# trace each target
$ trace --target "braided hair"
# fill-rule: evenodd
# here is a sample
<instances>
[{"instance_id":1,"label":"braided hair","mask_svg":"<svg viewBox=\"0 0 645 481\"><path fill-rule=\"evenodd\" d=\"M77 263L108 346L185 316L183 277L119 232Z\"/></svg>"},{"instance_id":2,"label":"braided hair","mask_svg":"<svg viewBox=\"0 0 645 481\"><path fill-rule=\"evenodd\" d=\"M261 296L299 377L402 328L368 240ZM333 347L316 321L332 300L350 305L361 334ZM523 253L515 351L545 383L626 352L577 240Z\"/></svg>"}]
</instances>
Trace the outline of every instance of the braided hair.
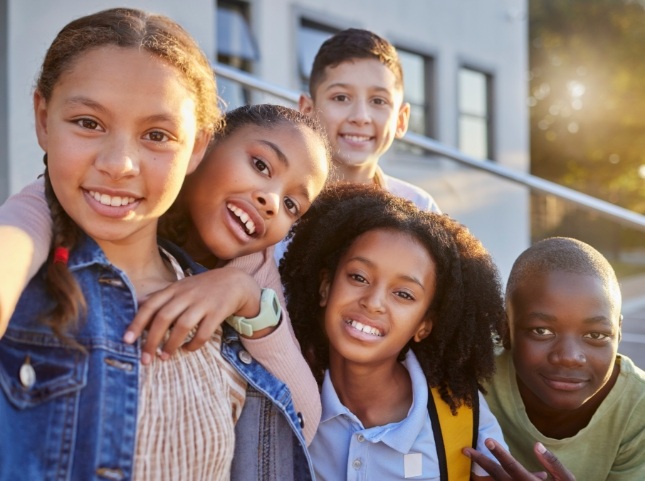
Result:
<instances>
[{"instance_id":1,"label":"braided hair","mask_svg":"<svg viewBox=\"0 0 645 481\"><path fill-rule=\"evenodd\" d=\"M65 26L58 34L47 51L35 89L46 101L50 101L55 87L63 74L73 68L78 58L89 50L105 46L113 46L144 50L176 69L192 92L195 98L197 125L199 130L210 136L222 126L214 77L208 60L194 39L179 25L167 17L129 8L115 8L102 11L76 19ZM81 230L67 214L57 199L50 180L45 153L45 191L53 222L52 244L47 267L45 284L54 301L55 307L45 318L56 334L65 340L64 333L81 318L86 306L81 290L64 262L56 262L54 253L62 249L72 251L81 237Z\"/></svg>"}]
</instances>

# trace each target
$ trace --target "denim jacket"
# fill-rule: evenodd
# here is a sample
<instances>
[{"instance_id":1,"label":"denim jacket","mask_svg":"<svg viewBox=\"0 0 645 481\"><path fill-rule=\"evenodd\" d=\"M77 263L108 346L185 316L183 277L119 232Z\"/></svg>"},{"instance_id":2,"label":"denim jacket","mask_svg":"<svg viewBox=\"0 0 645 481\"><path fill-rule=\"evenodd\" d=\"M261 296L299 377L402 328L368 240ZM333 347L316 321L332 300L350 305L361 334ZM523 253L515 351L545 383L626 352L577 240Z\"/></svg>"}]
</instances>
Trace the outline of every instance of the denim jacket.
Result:
<instances>
[{"instance_id":1,"label":"denim jacket","mask_svg":"<svg viewBox=\"0 0 645 481\"><path fill-rule=\"evenodd\" d=\"M25 289L0 346L0 480L127 480L132 478L136 437L140 344L127 345L121 339L137 310L135 290L126 275L110 263L94 241L86 236L71 254L68 265L82 289L87 303L87 315L74 338L84 349L68 345L61 341L39 317L54 305L44 287L44 269L38 273ZM243 348L236 333L225 326L222 354L248 382L247 400L236 428L236 444L232 480L312 479L311 463L288 388L265 370ZM203 271L175 246L162 242L187 270Z\"/></svg>"}]
</instances>

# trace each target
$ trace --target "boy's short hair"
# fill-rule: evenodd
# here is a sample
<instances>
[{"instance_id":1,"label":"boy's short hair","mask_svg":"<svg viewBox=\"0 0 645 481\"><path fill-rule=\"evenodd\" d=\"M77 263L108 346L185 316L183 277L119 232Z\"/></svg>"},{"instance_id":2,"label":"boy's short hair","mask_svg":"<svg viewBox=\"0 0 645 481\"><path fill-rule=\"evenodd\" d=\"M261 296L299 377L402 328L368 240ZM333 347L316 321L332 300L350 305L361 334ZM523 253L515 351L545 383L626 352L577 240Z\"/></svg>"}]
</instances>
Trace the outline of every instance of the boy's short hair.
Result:
<instances>
[{"instance_id":1,"label":"boy's short hair","mask_svg":"<svg viewBox=\"0 0 645 481\"><path fill-rule=\"evenodd\" d=\"M395 48L390 42L370 31L361 29L351 28L337 33L325 41L319 49L314 60L309 81L309 94L313 97L319 84L324 81L326 67L335 67L344 62L356 59L376 59L390 70L395 76L397 85L403 90L403 73L398 54Z\"/></svg>"},{"instance_id":2,"label":"boy's short hair","mask_svg":"<svg viewBox=\"0 0 645 481\"><path fill-rule=\"evenodd\" d=\"M506 298L508 302L519 287L537 275L554 272L565 272L596 277L602 281L611 299L612 307L620 310L621 296L618 281L614 270L606 258L598 251L591 246L577 239L562 237L551 237L538 242L527 249L517 258L512 267L506 289Z\"/></svg>"}]
</instances>

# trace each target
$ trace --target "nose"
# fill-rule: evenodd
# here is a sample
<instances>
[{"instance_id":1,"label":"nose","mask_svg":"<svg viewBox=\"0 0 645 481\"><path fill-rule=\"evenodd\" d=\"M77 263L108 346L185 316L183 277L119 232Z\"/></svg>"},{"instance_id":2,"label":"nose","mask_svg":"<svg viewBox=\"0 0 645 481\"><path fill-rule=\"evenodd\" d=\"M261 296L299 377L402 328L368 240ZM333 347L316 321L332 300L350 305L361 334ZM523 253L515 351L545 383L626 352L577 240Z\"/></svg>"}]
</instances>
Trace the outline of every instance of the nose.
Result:
<instances>
[{"instance_id":1,"label":"nose","mask_svg":"<svg viewBox=\"0 0 645 481\"><path fill-rule=\"evenodd\" d=\"M584 350L580 344L583 341L572 338L574 336L563 336L558 339L550 352L548 357L550 363L567 367L578 367L584 365L586 362L586 356Z\"/></svg>"},{"instance_id":2,"label":"nose","mask_svg":"<svg viewBox=\"0 0 645 481\"><path fill-rule=\"evenodd\" d=\"M95 167L100 171L114 180L137 175L139 172L138 147L126 139L114 139L110 142L106 143L105 147L98 155L95 161Z\"/></svg>"},{"instance_id":3,"label":"nose","mask_svg":"<svg viewBox=\"0 0 645 481\"><path fill-rule=\"evenodd\" d=\"M280 206L280 194L275 192L256 191L254 194L254 199L257 205L260 212L264 214L267 218L275 216L279 210Z\"/></svg>"},{"instance_id":4,"label":"nose","mask_svg":"<svg viewBox=\"0 0 645 481\"><path fill-rule=\"evenodd\" d=\"M369 112L369 108L367 104L367 100L360 99L353 102L348 120L353 123L359 125L363 125L369 123L371 119Z\"/></svg>"},{"instance_id":5,"label":"nose","mask_svg":"<svg viewBox=\"0 0 645 481\"><path fill-rule=\"evenodd\" d=\"M381 313L385 312L385 293L377 286L370 286L366 287L362 297L360 301L361 306L369 312L377 313Z\"/></svg>"}]
</instances>

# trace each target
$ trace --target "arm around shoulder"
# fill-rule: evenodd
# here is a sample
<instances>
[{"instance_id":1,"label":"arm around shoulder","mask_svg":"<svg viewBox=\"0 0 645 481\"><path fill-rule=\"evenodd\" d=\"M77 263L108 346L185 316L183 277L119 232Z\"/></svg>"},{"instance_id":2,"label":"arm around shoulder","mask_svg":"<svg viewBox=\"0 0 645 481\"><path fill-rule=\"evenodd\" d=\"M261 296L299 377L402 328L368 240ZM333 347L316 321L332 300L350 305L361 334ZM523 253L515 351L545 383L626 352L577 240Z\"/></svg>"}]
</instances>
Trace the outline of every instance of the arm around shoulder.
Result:
<instances>
[{"instance_id":1,"label":"arm around shoulder","mask_svg":"<svg viewBox=\"0 0 645 481\"><path fill-rule=\"evenodd\" d=\"M44 195L44 183L39 180L27 186L19 193L9 198L0 208L0 336L3 334L20 296L25 286L47 259L51 238L51 229L52 223L50 213Z\"/></svg>"}]
</instances>

